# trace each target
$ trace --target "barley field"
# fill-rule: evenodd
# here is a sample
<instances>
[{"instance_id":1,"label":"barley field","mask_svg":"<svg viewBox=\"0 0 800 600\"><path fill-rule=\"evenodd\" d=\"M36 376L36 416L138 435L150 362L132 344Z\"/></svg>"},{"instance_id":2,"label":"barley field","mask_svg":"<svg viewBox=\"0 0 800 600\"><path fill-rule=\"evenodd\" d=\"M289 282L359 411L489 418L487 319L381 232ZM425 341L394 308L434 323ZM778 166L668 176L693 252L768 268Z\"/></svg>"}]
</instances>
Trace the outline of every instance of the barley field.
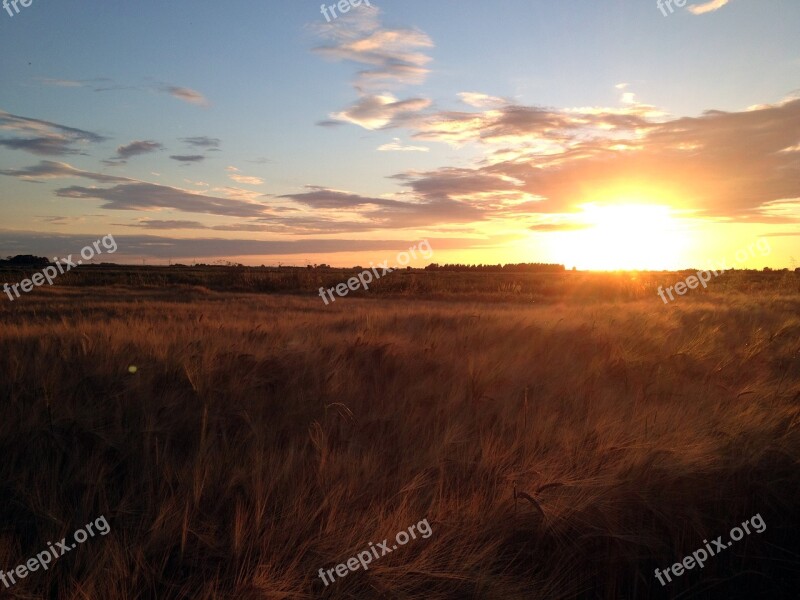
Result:
<instances>
[{"instance_id":1,"label":"barley field","mask_svg":"<svg viewBox=\"0 0 800 600\"><path fill-rule=\"evenodd\" d=\"M112 529L0 593L12 599L59 598L79 600L316 598L481 599L795 598L800 574L800 278L788 273L780 286L732 284L666 304L616 275L596 275L590 292L538 294L496 286L492 294L403 292L342 299L328 306L312 293L265 294L181 284L58 285L0 305L0 566L6 572L103 514ZM757 513L767 525L663 587L653 570L668 567ZM318 575L426 518L432 532L326 585Z\"/></svg>"}]
</instances>

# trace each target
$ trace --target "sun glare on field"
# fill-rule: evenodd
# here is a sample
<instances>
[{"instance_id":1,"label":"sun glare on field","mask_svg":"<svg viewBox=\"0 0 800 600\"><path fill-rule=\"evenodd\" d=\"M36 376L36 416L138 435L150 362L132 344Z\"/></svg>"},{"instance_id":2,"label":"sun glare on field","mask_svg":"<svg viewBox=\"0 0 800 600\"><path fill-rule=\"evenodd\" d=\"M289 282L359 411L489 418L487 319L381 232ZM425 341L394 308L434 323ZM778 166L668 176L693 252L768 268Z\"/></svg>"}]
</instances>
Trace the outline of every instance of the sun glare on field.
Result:
<instances>
[{"instance_id":1,"label":"sun glare on field","mask_svg":"<svg viewBox=\"0 0 800 600\"><path fill-rule=\"evenodd\" d=\"M669 270L681 268L687 241L687 232L668 206L621 202L617 204L584 204L579 219L585 224L585 228L564 233L560 244L560 254L564 257L560 262L587 270Z\"/></svg>"}]
</instances>

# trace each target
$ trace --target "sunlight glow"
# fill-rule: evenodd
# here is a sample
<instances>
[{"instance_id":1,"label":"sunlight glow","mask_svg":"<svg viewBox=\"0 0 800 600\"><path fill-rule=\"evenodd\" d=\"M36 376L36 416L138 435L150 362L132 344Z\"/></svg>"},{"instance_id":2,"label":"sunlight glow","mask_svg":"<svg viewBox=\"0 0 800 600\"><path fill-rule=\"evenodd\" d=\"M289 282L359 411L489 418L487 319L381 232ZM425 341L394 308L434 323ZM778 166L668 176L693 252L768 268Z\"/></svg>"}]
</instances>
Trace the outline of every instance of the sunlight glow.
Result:
<instances>
[{"instance_id":1,"label":"sunlight glow","mask_svg":"<svg viewBox=\"0 0 800 600\"><path fill-rule=\"evenodd\" d=\"M680 269L685 258L684 252L688 245L688 232L669 206L638 203L627 198L611 205L591 203L582 205L583 212L577 216L587 227L583 229L560 233L558 255L563 256L562 262L587 270L633 270L640 269L655 270Z\"/></svg>"}]
</instances>

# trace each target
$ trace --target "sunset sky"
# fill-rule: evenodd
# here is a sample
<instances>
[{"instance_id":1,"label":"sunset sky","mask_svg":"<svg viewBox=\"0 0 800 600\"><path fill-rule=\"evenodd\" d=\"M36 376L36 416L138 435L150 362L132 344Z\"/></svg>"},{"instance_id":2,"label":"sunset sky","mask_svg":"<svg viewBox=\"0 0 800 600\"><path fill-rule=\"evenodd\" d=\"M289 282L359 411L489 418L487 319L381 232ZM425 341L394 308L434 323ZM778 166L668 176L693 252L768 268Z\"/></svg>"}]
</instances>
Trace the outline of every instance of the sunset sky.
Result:
<instances>
[{"instance_id":1,"label":"sunset sky","mask_svg":"<svg viewBox=\"0 0 800 600\"><path fill-rule=\"evenodd\" d=\"M504 263L554 262L585 269L701 267L727 257L765 237L773 251L740 266L800 267L800 3L795 0L694 0L664 17L655 0L500 0L372 0L327 23L318 0L121 2L35 0L12 16L0 10L0 254L69 254L110 233L120 245L114 261L159 263L230 260L251 264L325 263L345 266L383 260L427 237L435 253L430 262Z\"/></svg>"}]
</instances>

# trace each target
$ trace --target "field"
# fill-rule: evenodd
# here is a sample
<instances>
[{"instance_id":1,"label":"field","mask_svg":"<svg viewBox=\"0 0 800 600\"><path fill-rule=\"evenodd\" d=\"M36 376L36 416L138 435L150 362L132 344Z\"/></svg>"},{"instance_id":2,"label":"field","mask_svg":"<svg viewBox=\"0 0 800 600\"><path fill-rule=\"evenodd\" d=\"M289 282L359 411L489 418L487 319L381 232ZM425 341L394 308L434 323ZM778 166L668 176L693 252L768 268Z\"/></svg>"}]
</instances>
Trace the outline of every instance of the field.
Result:
<instances>
[{"instance_id":1,"label":"field","mask_svg":"<svg viewBox=\"0 0 800 600\"><path fill-rule=\"evenodd\" d=\"M325 305L314 290L344 279L336 270L96 268L71 272L60 284L0 305L0 568L8 572L99 516L106 516L111 533L91 538L49 566L0 591L3 597L134 600L296 598L501 599L796 598L800 570L800 273L734 272L665 306L654 291L686 276L677 274L587 274L498 275L403 272L388 277L372 290ZM432 531L326 586L318 574L425 519ZM766 525L663 586L654 576L758 513Z\"/></svg>"}]
</instances>

